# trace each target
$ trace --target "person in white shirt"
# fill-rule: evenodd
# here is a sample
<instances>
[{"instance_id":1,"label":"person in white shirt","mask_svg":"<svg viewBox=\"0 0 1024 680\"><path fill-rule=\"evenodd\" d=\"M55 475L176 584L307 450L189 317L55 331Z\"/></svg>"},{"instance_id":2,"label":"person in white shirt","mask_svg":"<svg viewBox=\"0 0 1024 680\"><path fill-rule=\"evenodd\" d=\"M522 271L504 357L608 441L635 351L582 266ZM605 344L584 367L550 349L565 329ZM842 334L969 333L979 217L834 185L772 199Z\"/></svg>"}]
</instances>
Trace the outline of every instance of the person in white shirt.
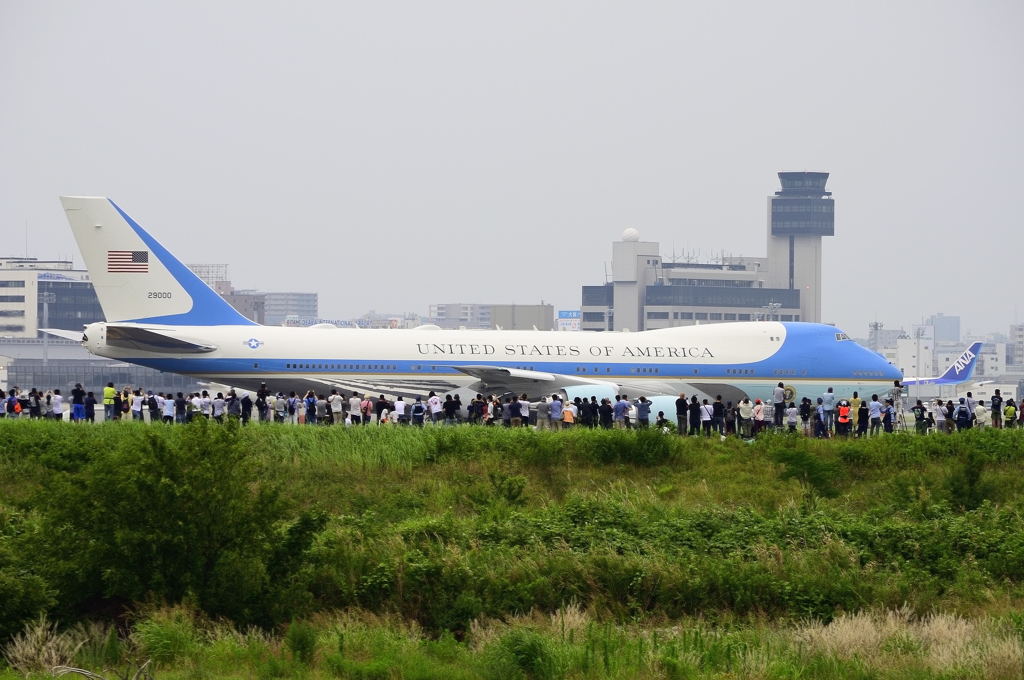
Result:
<instances>
[{"instance_id":1,"label":"person in white shirt","mask_svg":"<svg viewBox=\"0 0 1024 680\"><path fill-rule=\"evenodd\" d=\"M360 408L361 400L359 397L357 392L353 392L351 397L348 399L349 407L349 417L353 425L354 424L360 424L362 421L360 413Z\"/></svg>"},{"instance_id":2,"label":"person in white shirt","mask_svg":"<svg viewBox=\"0 0 1024 680\"><path fill-rule=\"evenodd\" d=\"M218 392L216 396L211 402L213 418L219 422L223 420L223 416L225 408L225 401L222 393Z\"/></svg>"},{"instance_id":3,"label":"person in white shirt","mask_svg":"<svg viewBox=\"0 0 1024 680\"><path fill-rule=\"evenodd\" d=\"M751 427L753 416L753 406L746 396L738 406L738 416L739 420L737 429L740 437L749 437L751 433Z\"/></svg>"},{"instance_id":4,"label":"person in white shirt","mask_svg":"<svg viewBox=\"0 0 1024 680\"><path fill-rule=\"evenodd\" d=\"M439 423L442 419L442 403L440 398L436 395L434 391L430 391L428 397L427 403L432 422Z\"/></svg>"},{"instance_id":5,"label":"person in white shirt","mask_svg":"<svg viewBox=\"0 0 1024 680\"><path fill-rule=\"evenodd\" d=\"M58 420L63 420L63 397L61 394L59 389L55 389L52 397L53 417Z\"/></svg>"},{"instance_id":6,"label":"person in white shirt","mask_svg":"<svg viewBox=\"0 0 1024 680\"><path fill-rule=\"evenodd\" d=\"M409 419L407 409L407 405L404 401L402 396L398 396L394 404L393 413L398 424L405 425L409 424Z\"/></svg>"},{"instance_id":7,"label":"person in white shirt","mask_svg":"<svg viewBox=\"0 0 1024 680\"><path fill-rule=\"evenodd\" d=\"M330 407L334 424L339 424L343 423L345 416L344 411L345 399L338 393L336 389L332 389L330 395L327 400Z\"/></svg>"},{"instance_id":8,"label":"person in white shirt","mask_svg":"<svg viewBox=\"0 0 1024 680\"><path fill-rule=\"evenodd\" d=\"M755 399L755 403L752 410L753 418L753 435L758 435L764 427L765 419L765 408L760 399Z\"/></svg>"},{"instance_id":9,"label":"person in white shirt","mask_svg":"<svg viewBox=\"0 0 1024 680\"><path fill-rule=\"evenodd\" d=\"M164 423L169 424L174 422L175 418L175 401L173 396L171 393L167 393L162 402L162 419Z\"/></svg>"},{"instance_id":10,"label":"person in white shirt","mask_svg":"<svg viewBox=\"0 0 1024 680\"><path fill-rule=\"evenodd\" d=\"M145 404L145 400L140 389L136 389L132 394L131 404L130 408L133 420L140 421L140 422L144 420L143 409Z\"/></svg>"},{"instance_id":11,"label":"person in white shirt","mask_svg":"<svg viewBox=\"0 0 1024 680\"><path fill-rule=\"evenodd\" d=\"M711 425L713 417L713 408L709 403L708 399L703 399L700 410L700 414L701 426L704 436L710 436L712 430Z\"/></svg>"},{"instance_id":12,"label":"person in white shirt","mask_svg":"<svg viewBox=\"0 0 1024 680\"><path fill-rule=\"evenodd\" d=\"M200 409L204 417L210 418L212 414L212 401L207 391L203 389L200 401Z\"/></svg>"},{"instance_id":13,"label":"person in white shirt","mask_svg":"<svg viewBox=\"0 0 1024 680\"><path fill-rule=\"evenodd\" d=\"M781 430L783 423L783 419L785 407L785 392L784 383L779 382L773 390L773 424L776 429Z\"/></svg>"},{"instance_id":14,"label":"person in white shirt","mask_svg":"<svg viewBox=\"0 0 1024 680\"><path fill-rule=\"evenodd\" d=\"M986 407L985 408L984 400L978 400L974 410L976 420L974 426L980 428L988 427L990 424L991 411Z\"/></svg>"},{"instance_id":15,"label":"person in white shirt","mask_svg":"<svg viewBox=\"0 0 1024 680\"><path fill-rule=\"evenodd\" d=\"M937 399L933 408L932 415L935 422L935 430L938 432L943 433L947 432L945 406L941 399Z\"/></svg>"},{"instance_id":16,"label":"person in white shirt","mask_svg":"<svg viewBox=\"0 0 1024 680\"><path fill-rule=\"evenodd\" d=\"M785 412L786 420L789 433L790 432L797 432L797 423L799 414L796 406L794 402L790 402L788 407Z\"/></svg>"}]
</instances>

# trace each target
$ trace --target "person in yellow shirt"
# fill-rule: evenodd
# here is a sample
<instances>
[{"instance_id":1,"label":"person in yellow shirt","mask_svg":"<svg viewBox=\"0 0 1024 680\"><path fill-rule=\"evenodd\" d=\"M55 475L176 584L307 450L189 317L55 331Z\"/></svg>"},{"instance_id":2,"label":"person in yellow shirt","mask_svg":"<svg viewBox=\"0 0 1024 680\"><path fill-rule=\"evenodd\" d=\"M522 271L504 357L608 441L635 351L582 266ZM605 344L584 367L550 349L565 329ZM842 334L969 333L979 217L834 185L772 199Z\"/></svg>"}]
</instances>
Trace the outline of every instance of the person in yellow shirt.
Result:
<instances>
[{"instance_id":1,"label":"person in yellow shirt","mask_svg":"<svg viewBox=\"0 0 1024 680\"><path fill-rule=\"evenodd\" d=\"M114 398L117 391L114 386L113 382L108 382L106 386L103 389L104 421L108 422L114 420Z\"/></svg>"},{"instance_id":2,"label":"person in yellow shirt","mask_svg":"<svg viewBox=\"0 0 1024 680\"><path fill-rule=\"evenodd\" d=\"M859 397L858 392L855 391L852 398L849 401L851 411L850 413L853 425L852 426L852 431L857 431L857 429L859 418L859 410L862 399Z\"/></svg>"}]
</instances>

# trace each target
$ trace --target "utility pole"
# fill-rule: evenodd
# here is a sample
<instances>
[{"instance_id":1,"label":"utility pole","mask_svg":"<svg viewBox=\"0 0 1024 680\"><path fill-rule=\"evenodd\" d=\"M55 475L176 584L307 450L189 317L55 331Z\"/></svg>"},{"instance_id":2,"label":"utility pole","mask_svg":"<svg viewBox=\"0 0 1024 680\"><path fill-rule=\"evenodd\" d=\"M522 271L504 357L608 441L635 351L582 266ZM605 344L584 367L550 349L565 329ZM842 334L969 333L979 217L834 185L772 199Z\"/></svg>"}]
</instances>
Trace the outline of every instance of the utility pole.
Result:
<instances>
[{"instance_id":1,"label":"utility pole","mask_svg":"<svg viewBox=\"0 0 1024 680\"><path fill-rule=\"evenodd\" d=\"M42 328L49 328L49 311L48 307L50 303L56 302L56 294L52 292L42 292L38 294L39 301L43 304L43 313ZM43 365L48 366L48 343L49 333L43 332Z\"/></svg>"},{"instance_id":2,"label":"utility pole","mask_svg":"<svg viewBox=\"0 0 1024 680\"><path fill-rule=\"evenodd\" d=\"M923 377L920 367L921 341L925 333L924 327L919 325L915 330L916 345L915 372L918 378ZM916 384L917 390L917 398L920 399L921 391L920 379Z\"/></svg>"}]
</instances>

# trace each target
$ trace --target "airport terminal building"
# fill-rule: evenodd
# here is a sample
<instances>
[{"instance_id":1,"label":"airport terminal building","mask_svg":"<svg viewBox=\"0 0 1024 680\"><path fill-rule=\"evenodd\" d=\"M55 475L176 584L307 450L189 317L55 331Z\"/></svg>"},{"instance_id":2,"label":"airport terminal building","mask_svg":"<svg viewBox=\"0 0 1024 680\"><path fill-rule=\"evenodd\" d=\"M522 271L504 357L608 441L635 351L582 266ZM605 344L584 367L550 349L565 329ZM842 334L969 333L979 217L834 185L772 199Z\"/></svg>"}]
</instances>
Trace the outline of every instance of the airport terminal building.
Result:
<instances>
[{"instance_id":1,"label":"airport terminal building","mask_svg":"<svg viewBox=\"0 0 1024 680\"><path fill-rule=\"evenodd\" d=\"M636 230L627 229L621 241L613 243L611 280L603 285L582 287L581 330L644 330L716 322L765 320L817 322L821 320L821 260L822 236L834 236L834 201L825 187L829 174L822 172L779 172L781 190L768 198L767 257L722 257L714 262L664 262L657 242L641 241Z\"/></svg>"}]
</instances>

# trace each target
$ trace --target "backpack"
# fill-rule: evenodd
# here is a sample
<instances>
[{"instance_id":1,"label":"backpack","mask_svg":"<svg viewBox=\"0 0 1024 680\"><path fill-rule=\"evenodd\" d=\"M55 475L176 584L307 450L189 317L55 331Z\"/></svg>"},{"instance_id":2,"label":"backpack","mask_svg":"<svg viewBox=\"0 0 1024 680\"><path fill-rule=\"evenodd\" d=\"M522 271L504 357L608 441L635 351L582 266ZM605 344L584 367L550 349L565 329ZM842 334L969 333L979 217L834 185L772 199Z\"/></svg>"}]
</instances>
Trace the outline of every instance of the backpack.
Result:
<instances>
[{"instance_id":1,"label":"backpack","mask_svg":"<svg viewBox=\"0 0 1024 680\"><path fill-rule=\"evenodd\" d=\"M412 415L417 416L424 414L425 409L422 403L416 402L412 407Z\"/></svg>"},{"instance_id":2,"label":"backpack","mask_svg":"<svg viewBox=\"0 0 1024 680\"><path fill-rule=\"evenodd\" d=\"M290 397L287 401L288 414L295 414L296 403L297 399L294 397Z\"/></svg>"}]
</instances>

